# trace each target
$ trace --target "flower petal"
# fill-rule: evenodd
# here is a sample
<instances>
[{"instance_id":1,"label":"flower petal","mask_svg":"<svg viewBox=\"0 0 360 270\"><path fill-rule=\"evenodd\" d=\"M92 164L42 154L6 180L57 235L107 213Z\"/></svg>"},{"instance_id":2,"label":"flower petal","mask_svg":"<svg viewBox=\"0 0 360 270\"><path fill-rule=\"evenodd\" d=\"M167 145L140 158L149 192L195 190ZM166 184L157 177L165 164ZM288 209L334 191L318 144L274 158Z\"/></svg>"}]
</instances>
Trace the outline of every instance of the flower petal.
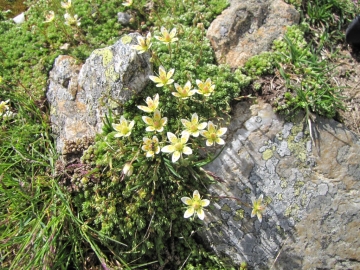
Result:
<instances>
[{"instance_id":1,"label":"flower petal","mask_svg":"<svg viewBox=\"0 0 360 270\"><path fill-rule=\"evenodd\" d=\"M174 144L178 142L178 139L176 135L170 132L167 132L167 136L170 142Z\"/></svg>"},{"instance_id":2,"label":"flower petal","mask_svg":"<svg viewBox=\"0 0 360 270\"><path fill-rule=\"evenodd\" d=\"M187 155L191 155L192 153L192 149L189 147L186 146L184 147L182 152Z\"/></svg>"},{"instance_id":3,"label":"flower petal","mask_svg":"<svg viewBox=\"0 0 360 270\"><path fill-rule=\"evenodd\" d=\"M220 128L216 133L217 136L221 136L225 134L227 130L227 128Z\"/></svg>"},{"instance_id":4,"label":"flower petal","mask_svg":"<svg viewBox=\"0 0 360 270\"><path fill-rule=\"evenodd\" d=\"M195 190L193 193L193 198L196 199L200 199L200 195L198 191L199 190Z\"/></svg>"},{"instance_id":5,"label":"flower petal","mask_svg":"<svg viewBox=\"0 0 360 270\"><path fill-rule=\"evenodd\" d=\"M211 146L215 143L213 141L208 139L206 142L206 143L207 146Z\"/></svg>"},{"instance_id":6,"label":"flower petal","mask_svg":"<svg viewBox=\"0 0 360 270\"><path fill-rule=\"evenodd\" d=\"M201 199L201 205L204 207L208 206L210 203L211 202L207 199L203 199L202 201Z\"/></svg>"},{"instance_id":7,"label":"flower petal","mask_svg":"<svg viewBox=\"0 0 360 270\"><path fill-rule=\"evenodd\" d=\"M196 211L197 215L200 220L203 220L205 216L205 214L202 208L201 208Z\"/></svg>"},{"instance_id":8,"label":"flower petal","mask_svg":"<svg viewBox=\"0 0 360 270\"><path fill-rule=\"evenodd\" d=\"M225 143L225 141L221 138L217 138L215 142L220 145L224 145Z\"/></svg>"},{"instance_id":9,"label":"flower petal","mask_svg":"<svg viewBox=\"0 0 360 270\"><path fill-rule=\"evenodd\" d=\"M169 79L173 76L175 69L170 69L168 72L166 77Z\"/></svg>"},{"instance_id":10,"label":"flower petal","mask_svg":"<svg viewBox=\"0 0 360 270\"><path fill-rule=\"evenodd\" d=\"M161 150L161 152L167 153L171 153L175 151L175 147L172 145L166 145L168 146L164 146Z\"/></svg>"},{"instance_id":11,"label":"flower petal","mask_svg":"<svg viewBox=\"0 0 360 270\"><path fill-rule=\"evenodd\" d=\"M191 118L191 122L194 124L198 123L198 117L197 113L194 113Z\"/></svg>"},{"instance_id":12,"label":"flower petal","mask_svg":"<svg viewBox=\"0 0 360 270\"><path fill-rule=\"evenodd\" d=\"M175 151L172 155L172 162L174 163L179 160L179 159L181 156L180 152L179 151Z\"/></svg>"},{"instance_id":13,"label":"flower petal","mask_svg":"<svg viewBox=\"0 0 360 270\"><path fill-rule=\"evenodd\" d=\"M152 112L152 111L149 107L140 105L136 107L140 108L139 109L145 112Z\"/></svg>"},{"instance_id":14,"label":"flower petal","mask_svg":"<svg viewBox=\"0 0 360 270\"><path fill-rule=\"evenodd\" d=\"M182 197L181 200L184 204L189 205L191 205L192 202L191 198L187 197Z\"/></svg>"},{"instance_id":15,"label":"flower petal","mask_svg":"<svg viewBox=\"0 0 360 270\"><path fill-rule=\"evenodd\" d=\"M153 124L153 119L149 117L145 116L142 116L142 120L148 125L152 126Z\"/></svg>"},{"instance_id":16,"label":"flower petal","mask_svg":"<svg viewBox=\"0 0 360 270\"><path fill-rule=\"evenodd\" d=\"M185 211L184 216L184 218L188 218L192 216L194 213L194 208L190 207Z\"/></svg>"},{"instance_id":17,"label":"flower petal","mask_svg":"<svg viewBox=\"0 0 360 270\"><path fill-rule=\"evenodd\" d=\"M206 128L207 124L206 122L202 122L204 123L200 123L198 126L198 129L201 130Z\"/></svg>"}]
</instances>

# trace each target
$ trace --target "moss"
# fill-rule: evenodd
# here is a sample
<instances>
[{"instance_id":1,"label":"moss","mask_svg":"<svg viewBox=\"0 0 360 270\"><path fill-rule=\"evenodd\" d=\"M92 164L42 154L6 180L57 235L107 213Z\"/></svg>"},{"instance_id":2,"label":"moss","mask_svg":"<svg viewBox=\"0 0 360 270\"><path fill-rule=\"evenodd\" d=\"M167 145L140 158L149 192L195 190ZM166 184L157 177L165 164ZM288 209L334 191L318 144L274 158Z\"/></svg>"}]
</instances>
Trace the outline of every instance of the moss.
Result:
<instances>
[{"instance_id":1,"label":"moss","mask_svg":"<svg viewBox=\"0 0 360 270\"><path fill-rule=\"evenodd\" d=\"M232 212L232 211L229 205L225 204L221 207L222 212L223 211L228 212Z\"/></svg>"},{"instance_id":2,"label":"moss","mask_svg":"<svg viewBox=\"0 0 360 270\"><path fill-rule=\"evenodd\" d=\"M236 210L233 220L234 219L235 221L239 221L243 219L245 214L245 211L243 209L240 209Z\"/></svg>"}]
</instances>

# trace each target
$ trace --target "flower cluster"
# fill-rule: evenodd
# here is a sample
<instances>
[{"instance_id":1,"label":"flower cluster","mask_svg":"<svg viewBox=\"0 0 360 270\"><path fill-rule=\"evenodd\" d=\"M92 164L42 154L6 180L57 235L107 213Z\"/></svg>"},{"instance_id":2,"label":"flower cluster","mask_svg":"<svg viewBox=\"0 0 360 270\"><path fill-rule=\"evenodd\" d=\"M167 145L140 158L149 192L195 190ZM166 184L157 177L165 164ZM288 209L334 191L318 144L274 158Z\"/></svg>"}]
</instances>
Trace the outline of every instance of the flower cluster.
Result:
<instances>
[{"instance_id":1,"label":"flower cluster","mask_svg":"<svg viewBox=\"0 0 360 270\"><path fill-rule=\"evenodd\" d=\"M81 24L80 19L77 14L73 15L71 11L72 4L71 0L67 0L66 2L61 2L61 7L65 9L64 20L65 18L65 24L72 27L73 26L80 26ZM49 23L55 20L55 15L54 11L48 11L46 15L45 16L45 23Z\"/></svg>"},{"instance_id":2,"label":"flower cluster","mask_svg":"<svg viewBox=\"0 0 360 270\"><path fill-rule=\"evenodd\" d=\"M179 119L180 125L182 129L174 132L165 129L168 123L168 118L163 116L161 105L159 92L152 97L147 97L145 101L147 105L137 105L138 109L151 115L143 115L141 118L146 125L145 132L150 132L151 136L144 136L142 142L141 148L146 158L155 159L160 153L169 154L173 163L180 161L186 156L192 155L194 150L192 146L200 144L199 136L204 137L206 146L212 146L216 144L222 145L226 142L220 137L226 133L227 129L216 125L211 121L205 121L195 112L190 115L190 119ZM204 81L196 79L197 89L193 88L191 81L189 80L183 85L174 82L173 76L175 72L174 68L167 69L160 63L157 76L152 74L149 79L155 83L158 88L162 87L171 88L170 94L177 98L178 104L183 104L187 100L191 100L196 93L207 98L215 92L215 86L209 77ZM184 197L180 199L188 206L184 216L186 218L194 215L204 220L204 213L203 208L209 205L210 201L206 199L201 199L198 191L196 189L193 194L193 198ZM115 137L127 137L130 135L135 123L134 121L129 122L122 115L120 119L120 124L112 124L113 128L116 132ZM178 41L177 32L176 27L169 31L164 27L161 27L161 36L155 36L155 39L167 45L171 53L171 43ZM137 45L131 46L140 54L148 52L152 45L152 36L150 32L144 37L141 36L137 37ZM129 176L129 169L125 166L123 170L124 174ZM161 141L160 138L164 138L166 133L166 141ZM132 1L128 1L123 4L129 4ZM125 163L131 165L133 161ZM168 96L162 98L170 98Z\"/></svg>"}]
</instances>

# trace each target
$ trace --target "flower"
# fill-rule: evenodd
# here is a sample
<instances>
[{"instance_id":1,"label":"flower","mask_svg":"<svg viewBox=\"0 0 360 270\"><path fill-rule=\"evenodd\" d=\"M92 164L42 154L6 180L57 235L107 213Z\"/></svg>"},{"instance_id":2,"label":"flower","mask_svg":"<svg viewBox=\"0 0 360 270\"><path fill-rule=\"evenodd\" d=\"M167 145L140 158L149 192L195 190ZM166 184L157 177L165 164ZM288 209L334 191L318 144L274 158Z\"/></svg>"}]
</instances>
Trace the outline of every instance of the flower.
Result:
<instances>
[{"instance_id":1,"label":"flower","mask_svg":"<svg viewBox=\"0 0 360 270\"><path fill-rule=\"evenodd\" d=\"M117 133L113 136L115 137L128 137L131 133L131 131L135 123L135 121L131 121L129 124L128 121L123 117L125 116L121 116L120 120L120 124L114 124L113 122L112 127L115 128L113 129L119 133Z\"/></svg>"},{"instance_id":2,"label":"flower","mask_svg":"<svg viewBox=\"0 0 360 270\"><path fill-rule=\"evenodd\" d=\"M68 9L70 8L72 4L71 5L71 0L67 0L67 2L61 2L61 7L67 10Z\"/></svg>"},{"instance_id":3,"label":"flower","mask_svg":"<svg viewBox=\"0 0 360 270\"><path fill-rule=\"evenodd\" d=\"M170 32L169 34L168 30L164 27L162 25L161 30L162 36L155 36L155 38L164 43L167 44L174 42L178 40L179 39L175 37L176 35L176 28L173 28Z\"/></svg>"},{"instance_id":4,"label":"flower","mask_svg":"<svg viewBox=\"0 0 360 270\"><path fill-rule=\"evenodd\" d=\"M209 199L205 199L201 200L200 194L196 189L193 193L193 197L192 199L188 197L182 197L181 200L184 204L188 205L188 207L184 214L184 218L188 218L195 214L196 215L197 215L200 220L204 220L205 214L203 210L203 207L207 207L210 203Z\"/></svg>"},{"instance_id":5,"label":"flower","mask_svg":"<svg viewBox=\"0 0 360 270\"><path fill-rule=\"evenodd\" d=\"M127 176L131 176L133 172L133 168L134 169L131 163L129 162L128 162L124 165L123 170L123 174Z\"/></svg>"},{"instance_id":6,"label":"flower","mask_svg":"<svg viewBox=\"0 0 360 270\"><path fill-rule=\"evenodd\" d=\"M142 147L142 150L146 152L146 157L152 157L160 152L159 142L157 137L155 136L153 136L152 139L145 137L143 138L144 144Z\"/></svg>"},{"instance_id":7,"label":"flower","mask_svg":"<svg viewBox=\"0 0 360 270\"><path fill-rule=\"evenodd\" d=\"M9 106L8 103L10 102L9 98L8 100L0 102L0 115L4 114L5 112L9 110Z\"/></svg>"},{"instance_id":8,"label":"flower","mask_svg":"<svg viewBox=\"0 0 360 270\"><path fill-rule=\"evenodd\" d=\"M185 99L186 99L191 96L195 94L197 92L194 90L189 90L191 89L191 85L190 81L187 81L187 82L183 88L179 85L176 82L174 85L177 91L178 92L172 92L172 96L173 95L180 98Z\"/></svg>"},{"instance_id":9,"label":"flower","mask_svg":"<svg viewBox=\"0 0 360 270\"><path fill-rule=\"evenodd\" d=\"M160 95L156 94L153 100L151 97L147 97L146 100L146 102L148 106L141 106L143 105L136 106L141 110L147 112L154 112L157 108L159 104L159 96Z\"/></svg>"},{"instance_id":10,"label":"flower","mask_svg":"<svg viewBox=\"0 0 360 270\"><path fill-rule=\"evenodd\" d=\"M55 17L55 15L54 11L50 11L45 15L45 19L46 17L45 23L48 23L53 21Z\"/></svg>"},{"instance_id":11,"label":"flower","mask_svg":"<svg viewBox=\"0 0 360 270\"><path fill-rule=\"evenodd\" d=\"M66 13L64 15L65 21L66 19L65 24L70 26L75 25L79 26L81 25L80 20L82 19L78 19L78 15L71 16L70 14Z\"/></svg>"},{"instance_id":12,"label":"flower","mask_svg":"<svg viewBox=\"0 0 360 270\"><path fill-rule=\"evenodd\" d=\"M188 133L194 137L198 137L200 132L200 130L202 130L206 128L207 124L206 122L200 123L199 124L198 119L199 121L197 113L194 113L192 116L191 121L189 121L185 119L181 119L182 124L184 125L186 129L183 132L182 130L182 134L187 133Z\"/></svg>"},{"instance_id":13,"label":"flower","mask_svg":"<svg viewBox=\"0 0 360 270\"><path fill-rule=\"evenodd\" d=\"M221 128L217 129L215 125L210 121L208 123L208 130L206 131L200 131L200 134L205 137L207 138L206 144L207 146L211 146L215 143L222 145L226 143L225 142L222 138L219 138L226 133L227 129L228 128Z\"/></svg>"},{"instance_id":14,"label":"flower","mask_svg":"<svg viewBox=\"0 0 360 270\"><path fill-rule=\"evenodd\" d=\"M186 142L188 141L190 135L188 133L184 133L181 138L176 138L178 137L174 134L168 131L167 136L172 145L168 145L162 148L161 151L165 153L172 153L172 160L173 164L175 162L181 157L183 153L187 155L188 155L192 154L192 150L191 148L186 146Z\"/></svg>"},{"instance_id":15,"label":"flower","mask_svg":"<svg viewBox=\"0 0 360 270\"><path fill-rule=\"evenodd\" d=\"M133 0L127 0L123 3L121 4L128 7L131 6L133 4Z\"/></svg>"},{"instance_id":16,"label":"flower","mask_svg":"<svg viewBox=\"0 0 360 270\"><path fill-rule=\"evenodd\" d=\"M198 85L199 89L196 90L197 93L205 96L209 96L214 92L215 86L216 85L212 85L211 79L209 78L204 82L203 82L200 80L196 80L196 84Z\"/></svg>"},{"instance_id":17,"label":"flower","mask_svg":"<svg viewBox=\"0 0 360 270\"><path fill-rule=\"evenodd\" d=\"M155 86L157 87L161 87L165 85L173 83L174 80L169 78L173 77L172 76L175 70L176 69L170 69L168 73L167 74L163 66L160 66L159 69L159 77L153 76L149 76L150 80L151 80L156 83L159 83Z\"/></svg>"},{"instance_id":18,"label":"flower","mask_svg":"<svg viewBox=\"0 0 360 270\"><path fill-rule=\"evenodd\" d=\"M143 121L149 126L146 129L146 131L154 131L161 132L163 131L163 127L165 126L167 122L167 117L161 118L161 114L159 110L155 110L153 118L152 118L145 116L142 117Z\"/></svg>"},{"instance_id":19,"label":"flower","mask_svg":"<svg viewBox=\"0 0 360 270\"><path fill-rule=\"evenodd\" d=\"M253 199L252 198L253 205L252 214L251 212L251 217L255 217L253 216L257 215L259 221L262 222L262 213L263 213L265 209L265 205L262 204L263 198L263 194L261 194L257 200Z\"/></svg>"},{"instance_id":20,"label":"flower","mask_svg":"<svg viewBox=\"0 0 360 270\"><path fill-rule=\"evenodd\" d=\"M141 54L149 50L152 44L151 41L151 32L148 32L148 33L145 40L142 36L139 36L137 37L138 45L133 45L132 48L137 50L139 51L138 54Z\"/></svg>"}]
</instances>

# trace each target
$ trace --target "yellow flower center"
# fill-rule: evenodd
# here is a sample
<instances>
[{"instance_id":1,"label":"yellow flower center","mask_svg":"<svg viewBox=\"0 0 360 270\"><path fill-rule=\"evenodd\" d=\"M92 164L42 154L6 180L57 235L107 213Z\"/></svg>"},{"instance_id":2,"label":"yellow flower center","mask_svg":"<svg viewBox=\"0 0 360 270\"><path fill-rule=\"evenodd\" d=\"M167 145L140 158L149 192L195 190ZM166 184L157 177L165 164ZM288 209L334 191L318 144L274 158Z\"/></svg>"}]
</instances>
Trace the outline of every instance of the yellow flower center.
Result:
<instances>
[{"instance_id":1,"label":"yellow flower center","mask_svg":"<svg viewBox=\"0 0 360 270\"><path fill-rule=\"evenodd\" d=\"M196 132L198 129L196 124L192 124L194 125L191 125L190 129L192 132Z\"/></svg>"},{"instance_id":2,"label":"yellow flower center","mask_svg":"<svg viewBox=\"0 0 360 270\"><path fill-rule=\"evenodd\" d=\"M183 151L184 145L181 143L176 143L174 146L175 150L181 152Z\"/></svg>"},{"instance_id":3,"label":"yellow flower center","mask_svg":"<svg viewBox=\"0 0 360 270\"><path fill-rule=\"evenodd\" d=\"M193 210L197 210L201 208L201 203L197 200L193 202L192 207L195 209Z\"/></svg>"},{"instance_id":4,"label":"yellow flower center","mask_svg":"<svg viewBox=\"0 0 360 270\"><path fill-rule=\"evenodd\" d=\"M125 135L126 134L129 132L129 128L126 126L122 126L120 130L121 133Z\"/></svg>"},{"instance_id":5,"label":"yellow flower center","mask_svg":"<svg viewBox=\"0 0 360 270\"><path fill-rule=\"evenodd\" d=\"M211 132L210 137L212 140L216 140L217 137L216 133L212 133Z\"/></svg>"}]
</instances>

